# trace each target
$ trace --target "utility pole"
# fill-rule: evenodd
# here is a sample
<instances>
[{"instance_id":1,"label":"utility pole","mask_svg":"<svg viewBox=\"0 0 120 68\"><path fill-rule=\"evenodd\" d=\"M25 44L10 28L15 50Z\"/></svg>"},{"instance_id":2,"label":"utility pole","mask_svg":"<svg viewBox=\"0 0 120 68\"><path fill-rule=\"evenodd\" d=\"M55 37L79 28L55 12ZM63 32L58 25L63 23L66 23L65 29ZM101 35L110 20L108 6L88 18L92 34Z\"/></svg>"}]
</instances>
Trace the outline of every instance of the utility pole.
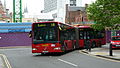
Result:
<instances>
[{"instance_id":1,"label":"utility pole","mask_svg":"<svg viewBox=\"0 0 120 68\"><path fill-rule=\"evenodd\" d=\"M13 0L13 22L22 22L22 0Z\"/></svg>"}]
</instances>

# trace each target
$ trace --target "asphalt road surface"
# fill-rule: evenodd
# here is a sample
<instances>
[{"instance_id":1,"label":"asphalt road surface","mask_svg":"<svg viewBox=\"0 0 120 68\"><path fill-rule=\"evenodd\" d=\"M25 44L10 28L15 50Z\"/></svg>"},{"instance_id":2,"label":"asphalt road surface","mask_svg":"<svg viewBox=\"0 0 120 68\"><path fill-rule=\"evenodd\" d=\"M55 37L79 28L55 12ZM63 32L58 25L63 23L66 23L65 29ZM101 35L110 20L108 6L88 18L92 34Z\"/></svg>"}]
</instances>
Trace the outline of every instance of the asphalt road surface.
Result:
<instances>
[{"instance_id":1,"label":"asphalt road surface","mask_svg":"<svg viewBox=\"0 0 120 68\"><path fill-rule=\"evenodd\" d=\"M31 48L13 48L9 49L0 49L0 53L6 55L12 68L118 68L120 67L120 63L118 62L114 62L102 59L87 55L80 53L79 50L77 50L61 55L57 55L49 54L41 56L33 56L31 52Z\"/></svg>"}]
</instances>

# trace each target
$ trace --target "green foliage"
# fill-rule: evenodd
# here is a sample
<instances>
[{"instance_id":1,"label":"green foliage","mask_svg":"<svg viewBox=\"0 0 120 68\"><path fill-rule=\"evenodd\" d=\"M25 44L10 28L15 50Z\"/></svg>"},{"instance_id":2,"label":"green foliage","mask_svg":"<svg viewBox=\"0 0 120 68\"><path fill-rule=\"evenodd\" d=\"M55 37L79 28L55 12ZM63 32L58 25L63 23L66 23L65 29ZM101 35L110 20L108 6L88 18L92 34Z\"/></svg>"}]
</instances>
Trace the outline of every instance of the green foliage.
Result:
<instances>
[{"instance_id":1,"label":"green foliage","mask_svg":"<svg viewBox=\"0 0 120 68\"><path fill-rule=\"evenodd\" d=\"M120 24L120 0L96 0L96 2L89 5L87 9L87 11L89 19L93 20L97 23L91 27L94 27L92 28L99 29L104 29L106 27L111 27L112 29L115 27L112 27L116 24Z\"/></svg>"}]
</instances>

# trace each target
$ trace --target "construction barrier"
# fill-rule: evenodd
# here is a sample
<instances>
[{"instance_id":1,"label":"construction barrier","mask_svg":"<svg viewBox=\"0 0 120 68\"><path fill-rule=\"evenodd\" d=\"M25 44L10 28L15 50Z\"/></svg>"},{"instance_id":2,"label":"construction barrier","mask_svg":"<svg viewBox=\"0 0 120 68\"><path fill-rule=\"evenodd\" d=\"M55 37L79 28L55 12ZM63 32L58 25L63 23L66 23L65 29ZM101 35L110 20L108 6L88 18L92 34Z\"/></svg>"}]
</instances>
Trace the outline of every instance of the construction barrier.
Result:
<instances>
[{"instance_id":1,"label":"construction barrier","mask_svg":"<svg viewBox=\"0 0 120 68\"><path fill-rule=\"evenodd\" d=\"M31 38L29 38L29 35L28 35L31 30L31 27L32 23L0 23L0 47L4 47L19 46L31 46Z\"/></svg>"},{"instance_id":2,"label":"construction barrier","mask_svg":"<svg viewBox=\"0 0 120 68\"><path fill-rule=\"evenodd\" d=\"M0 23L0 33L4 33L15 32L28 32L32 29L31 28L32 23Z\"/></svg>"}]
</instances>

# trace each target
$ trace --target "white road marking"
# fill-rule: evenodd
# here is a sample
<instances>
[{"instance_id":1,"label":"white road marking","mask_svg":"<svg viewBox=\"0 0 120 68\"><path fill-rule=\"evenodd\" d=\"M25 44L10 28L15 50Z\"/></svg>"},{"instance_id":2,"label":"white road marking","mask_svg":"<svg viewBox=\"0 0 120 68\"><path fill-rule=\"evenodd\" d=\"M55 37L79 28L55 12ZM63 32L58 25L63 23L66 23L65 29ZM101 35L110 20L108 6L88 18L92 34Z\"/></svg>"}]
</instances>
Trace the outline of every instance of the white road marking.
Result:
<instances>
[{"instance_id":1,"label":"white road marking","mask_svg":"<svg viewBox=\"0 0 120 68\"><path fill-rule=\"evenodd\" d=\"M4 66L5 65L1 62L3 61L0 57L0 68L3 68Z\"/></svg>"},{"instance_id":2,"label":"white road marking","mask_svg":"<svg viewBox=\"0 0 120 68\"><path fill-rule=\"evenodd\" d=\"M3 58L7 66L7 68L12 68L6 56L2 54L0 54L2 57L3 55Z\"/></svg>"},{"instance_id":3,"label":"white road marking","mask_svg":"<svg viewBox=\"0 0 120 68\"><path fill-rule=\"evenodd\" d=\"M58 59L58 60L68 64L73 66L75 67L79 66L77 65L72 63L61 59Z\"/></svg>"}]
</instances>

